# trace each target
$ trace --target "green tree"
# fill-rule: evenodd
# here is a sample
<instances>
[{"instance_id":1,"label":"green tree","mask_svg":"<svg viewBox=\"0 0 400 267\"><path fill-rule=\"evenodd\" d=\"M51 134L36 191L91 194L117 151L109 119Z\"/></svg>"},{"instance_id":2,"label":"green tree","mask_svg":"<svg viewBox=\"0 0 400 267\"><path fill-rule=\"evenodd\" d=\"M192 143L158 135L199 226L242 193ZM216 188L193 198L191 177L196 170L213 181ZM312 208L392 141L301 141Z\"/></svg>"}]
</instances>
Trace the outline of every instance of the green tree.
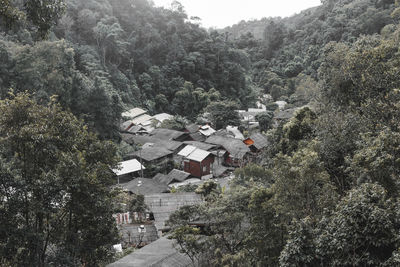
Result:
<instances>
[{"instance_id":1,"label":"green tree","mask_svg":"<svg viewBox=\"0 0 400 267\"><path fill-rule=\"evenodd\" d=\"M207 106L205 110L210 113L211 120L215 128L218 129L224 128L229 125L234 126L238 126L240 125L240 121L239 114L235 111L239 108L238 106L235 102L231 101L219 101L215 102L212 102Z\"/></svg>"},{"instance_id":2,"label":"green tree","mask_svg":"<svg viewBox=\"0 0 400 267\"><path fill-rule=\"evenodd\" d=\"M206 181L206 182L200 185L195 191L197 194L200 194L208 200L209 199L214 198L218 195L220 190L219 191L218 185L216 182L212 181Z\"/></svg>"},{"instance_id":3,"label":"green tree","mask_svg":"<svg viewBox=\"0 0 400 267\"><path fill-rule=\"evenodd\" d=\"M315 136L315 127L317 116L312 110L307 107L304 108L296 112L294 117L287 123L283 127L282 138L279 143L282 153L289 154L296 150L302 143L309 141Z\"/></svg>"},{"instance_id":4,"label":"green tree","mask_svg":"<svg viewBox=\"0 0 400 267\"><path fill-rule=\"evenodd\" d=\"M260 113L256 115L255 119L259 122L259 126L261 131L267 131L270 127L272 122L273 116L273 112L269 111L265 111L265 112Z\"/></svg>"},{"instance_id":5,"label":"green tree","mask_svg":"<svg viewBox=\"0 0 400 267\"><path fill-rule=\"evenodd\" d=\"M156 111L161 113L163 112L167 112L169 109L169 104L168 100L164 94L157 94L155 98L155 107Z\"/></svg>"},{"instance_id":6,"label":"green tree","mask_svg":"<svg viewBox=\"0 0 400 267\"><path fill-rule=\"evenodd\" d=\"M264 186L268 186L273 183L273 179L272 175L271 170L265 168L256 164L252 163L251 163L241 168L239 168L235 170L235 177L232 182L233 184L245 186L246 185L250 185L259 184Z\"/></svg>"},{"instance_id":7,"label":"green tree","mask_svg":"<svg viewBox=\"0 0 400 267\"><path fill-rule=\"evenodd\" d=\"M318 222L313 231L309 224L297 224L296 230L292 232L284 250L281 255L280 262L282 266L392 266L398 256L399 240L399 222L398 203L388 198L386 191L379 185L365 183L358 188L350 191L337 205L333 213L326 215Z\"/></svg>"},{"instance_id":8,"label":"green tree","mask_svg":"<svg viewBox=\"0 0 400 267\"><path fill-rule=\"evenodd\" d=\"M315 222L309 216L301 220L295 220L292 226L287 239L286 244L279 257L279 262L281 267L296 266L321 266L319 259L315 256L315 252L316 246L314 240L315 235L317 234L315 228Z\"/></svg>"},{"instance_id":9,"label":"green tree","mask_svg":"<svg viewBox=\"0 0 400 267\"><path fill-rule=\"evenodd\" d=\"M22 1L22 6L19 6L14 3L16 1L2 0L0 2L0 17L5 18L6 26L10 27L20 22L27 20L37 27L37 31L40 38L41 39L45 38L52 26L56 24L58 20L62 17L66 6L64 0L26 0Z\"/></svg>"},{"instance_id":10,"label":"green tree","mask_svg":"<svg viewBox=\"0 0 400 267\"><path fill-rule=\"evenodd\" d=\"M168 236L168 239L174 239L175 246L178 247L179 252L186 254L190 258L194 267L196 264L199 260L200 254L199 252L202 248L200 240L201 236L200 235L200 229L186 225L180 226L175 229L172 234Z\"/></svg>"},{"instance_id":11,"label":"green tree","mask_svg":"<svg viewBox=\"0 0 400 267\"><path fill-rule=\"evenodd\" d=\"M323 210L332 206L336 200L336 195L335 188L331 183L329 175L324 168L323 164L319 159L318 154L315 150L315 144L311 143L308 147L298 150L290 156L279 154L275 158L275 166L273 171L275 180L273 187L275 192L275 199L279 212L283 216L287 218L288 224L292 218L300 219L306 216L316 216L321 215Z\"/></svg>"},{"instance_id":12,"label":"green tree","mask_svg":"<svg viewBox=\"0 0 400 267\"><path fill-rule=\"evenodd\" d=\"M362 135L362 142L360 142L360 147L356 150L351 162L350 169L355 183L371 182L378 183L386 189L390 194L398 194L399 186L398 178L400 174L400 161L399 157L400 149L400 134L386 129L376 134L366 133Z\"/></svg>"},{"instance_id":13,"label":"green tree","mask_svg":"<svg viewBox=\"0 0 400 267\"><path fill-rule=\"evenodd\" d=\"M93 133L88 132L87 127L70 113L62 110L60 106L52 101L46 106L39 106L27 93L11 95L11 97L0 101L0 110L2 114L0 121L0 175L1 179L0 222L2 226L0 233L0 256L7 264L19 266L46 266L55 260L62 265L76 265L80 263L94 266L107 259L110 254L110 247L116 240L116 229L113 217L112 200L113 194L110 190L110 186L113 182L111 169L116 166L117 160L115 156L116 149L112 142L100 142Z\"/></svg>"},{"instance_id":14,"label":"green tree","mask_svg":"<svg viewBox=\"0 0 400 267\"><path fill-rule=\"evenodd\" d=\"M165 120L162 122L160 127L179 131L183 130L189 123L189 121L184 117L177 115L169 119Z\"/></svg>"},{"instance_id":15,"label":"green tree","mask_svg":"<svg viewBox=\"0 0 400 267\"><path fill-rule=\"evenodd\" d=\"M123 30L115 17L108 17L100 20L97 24L93 29L94 34L96 39L98 48L101 56L101 61L104 66L107 62L109 60L116 63L120 63L122 57L126 56L125 55L127 43L122 40L120 36L124 34L124 30Z\"/></svg>"}]
</instances>

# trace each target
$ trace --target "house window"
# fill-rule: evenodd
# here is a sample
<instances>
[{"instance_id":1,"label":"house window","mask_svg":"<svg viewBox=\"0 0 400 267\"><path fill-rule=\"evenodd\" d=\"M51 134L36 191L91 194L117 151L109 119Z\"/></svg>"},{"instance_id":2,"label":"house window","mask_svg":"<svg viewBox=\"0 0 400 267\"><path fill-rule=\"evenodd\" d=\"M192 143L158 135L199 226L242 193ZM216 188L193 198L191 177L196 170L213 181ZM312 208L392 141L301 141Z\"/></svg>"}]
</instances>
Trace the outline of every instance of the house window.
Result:
<instances>
[{"instance_id":1,"label":"house window","mask_svg":"<svg viewBox=\"0 0 400 267\"><path fill-rule=\"evenodd\" d=\"M205 164L203 167L203 173L207 171L207 166Z\"/></svg>"}]
</instances>

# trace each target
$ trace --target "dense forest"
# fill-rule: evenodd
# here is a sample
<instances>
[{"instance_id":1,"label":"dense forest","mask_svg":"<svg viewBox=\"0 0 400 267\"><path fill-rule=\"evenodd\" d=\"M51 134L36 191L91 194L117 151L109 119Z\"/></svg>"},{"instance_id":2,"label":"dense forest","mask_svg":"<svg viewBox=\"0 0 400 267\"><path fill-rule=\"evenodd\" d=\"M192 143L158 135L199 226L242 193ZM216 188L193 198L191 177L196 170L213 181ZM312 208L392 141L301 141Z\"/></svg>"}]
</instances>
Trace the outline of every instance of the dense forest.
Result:
<instances>
[{"instance_id":1,"label":"dense forest","mask_svg":"<svg viewBox=\"0 0 400 267\"><path fill-rule=\"evenodd\" d=\"M321 5L287 18L269 18L241 22L225 29L209 30L202 28L198 17L188 17L180 2L174 2L170 9L161 8L146 0L40 0L22 1L0 0L0 197L0 266L99 266L113 257L110 248L116 238L111 218L113 193L109 189L111 180L108 166L114 166L118 160L116 144L120 142L118 130L122 111L135 106L145 108L151 114L162 112L183 116L194 123L202 113L218 106L238 109L251 107L266 94L277 100L287 101L290 107L303 107L287 122L277 127L264 129L270 143L258 165L252 164L236 170L229 191L208 182L196 189L206 199L201 205L182 208L170 217L171 235L176 241L180 250L201 266L400 266L400 77L400 2L393 0L323 0ZM190 223L199 220L207 222L202 232Z\"/></svg>"}]
</instances>

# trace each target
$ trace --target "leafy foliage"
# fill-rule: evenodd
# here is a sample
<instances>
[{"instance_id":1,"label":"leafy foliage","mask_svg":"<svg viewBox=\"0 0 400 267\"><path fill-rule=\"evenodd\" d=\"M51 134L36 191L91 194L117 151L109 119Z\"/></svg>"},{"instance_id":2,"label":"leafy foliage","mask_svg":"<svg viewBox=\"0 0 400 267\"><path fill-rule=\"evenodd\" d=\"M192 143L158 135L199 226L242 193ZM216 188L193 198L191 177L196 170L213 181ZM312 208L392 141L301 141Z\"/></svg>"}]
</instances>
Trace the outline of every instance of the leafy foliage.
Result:
<instances>
[{"instance_id":1,"label":"leafy foliage","mask_svg":"<svg viewBox=\"0 0 400 267\"><path fill-rule=\"evenodd\" d=\"M113 181L111 169L116 164L115 147L111 142L100 142L93 133L88 132L87 127L70 113L62 110L60 106L52 101L46 106L39 105L26 94L13 95L0 102L2 116L0 120L1 196L0 209L2 230L0 236L0 253L7 263L13 265L29 265L44 266L51 263L52 259L66 259L61 265L74 265L80 262L90 265L96 265L105 260L111 255L109 250L116 237L116 230L112 214L111 202L113 195L109 188Z\"/></svg>"},{"instance_id":2,"label":"leafy foliage","mask_svg":"<svg viewBox=\"0 0 400 267\"><path fill-rule=\"evenodd\" d=\"M335 211L331 214L321 219L316 225L314 231L307 221L298 224L294 231L292 232L288 242L280 257L280 262L282 266L304 265L311 266L319 266L323 265L336 266L388 266L387 263L393 260L392 255L398 249L398 236L399 218L396 205L392 201L388 199L385 191L381 186L374 184L365 184L353 190L341 201L337 205Z\"/></svg>"},{"instance_id":3,"label":"leafy foliage","mask_svg":"<svg viewBox=\"0 0 400 267\"><path fill-rule=\"evenodd\" d=\"M217 129L226 128L226 126L230 125L232 126L236 126L240 125L240 120L239 115L236 111L239 107L236 102L228 101L219 101L217 102L213 102L209 104L206 108L206 110L210 115L211 121L215 128Z\"/></svg>"}]
</instances>

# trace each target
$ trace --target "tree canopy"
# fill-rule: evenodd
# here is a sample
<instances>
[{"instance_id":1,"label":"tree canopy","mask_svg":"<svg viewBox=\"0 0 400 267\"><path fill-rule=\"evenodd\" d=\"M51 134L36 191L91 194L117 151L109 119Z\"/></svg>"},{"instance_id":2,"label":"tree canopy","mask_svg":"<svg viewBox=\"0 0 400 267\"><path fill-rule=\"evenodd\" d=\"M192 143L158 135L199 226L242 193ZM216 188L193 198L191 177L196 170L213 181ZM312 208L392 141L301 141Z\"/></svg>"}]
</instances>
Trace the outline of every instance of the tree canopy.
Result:
<instances>
[{"instance_id":1,"label":"tree canopy","mask_svg":"<svg viewBox=\"0 0 400 267\"><path fill-rule=\"evenodd\" d=\"M115 146L110 142L99 141L94 134L89 132L86 126L69 112L64 111L53 99L45 106L37 104L27 93L13 95L0 101L0 108L2 115L0 122L0 193L2 197L0 201L0 219L2 227L0 233L0 252L3 264L20 266L27 265L43 266L54 265L75 265L79 264L96 265L110 257L110 247L116 239L116 230L111 205L112 194L109 187L113 182L111 168L116 165Z\"/></svg>"}]
</instances>

